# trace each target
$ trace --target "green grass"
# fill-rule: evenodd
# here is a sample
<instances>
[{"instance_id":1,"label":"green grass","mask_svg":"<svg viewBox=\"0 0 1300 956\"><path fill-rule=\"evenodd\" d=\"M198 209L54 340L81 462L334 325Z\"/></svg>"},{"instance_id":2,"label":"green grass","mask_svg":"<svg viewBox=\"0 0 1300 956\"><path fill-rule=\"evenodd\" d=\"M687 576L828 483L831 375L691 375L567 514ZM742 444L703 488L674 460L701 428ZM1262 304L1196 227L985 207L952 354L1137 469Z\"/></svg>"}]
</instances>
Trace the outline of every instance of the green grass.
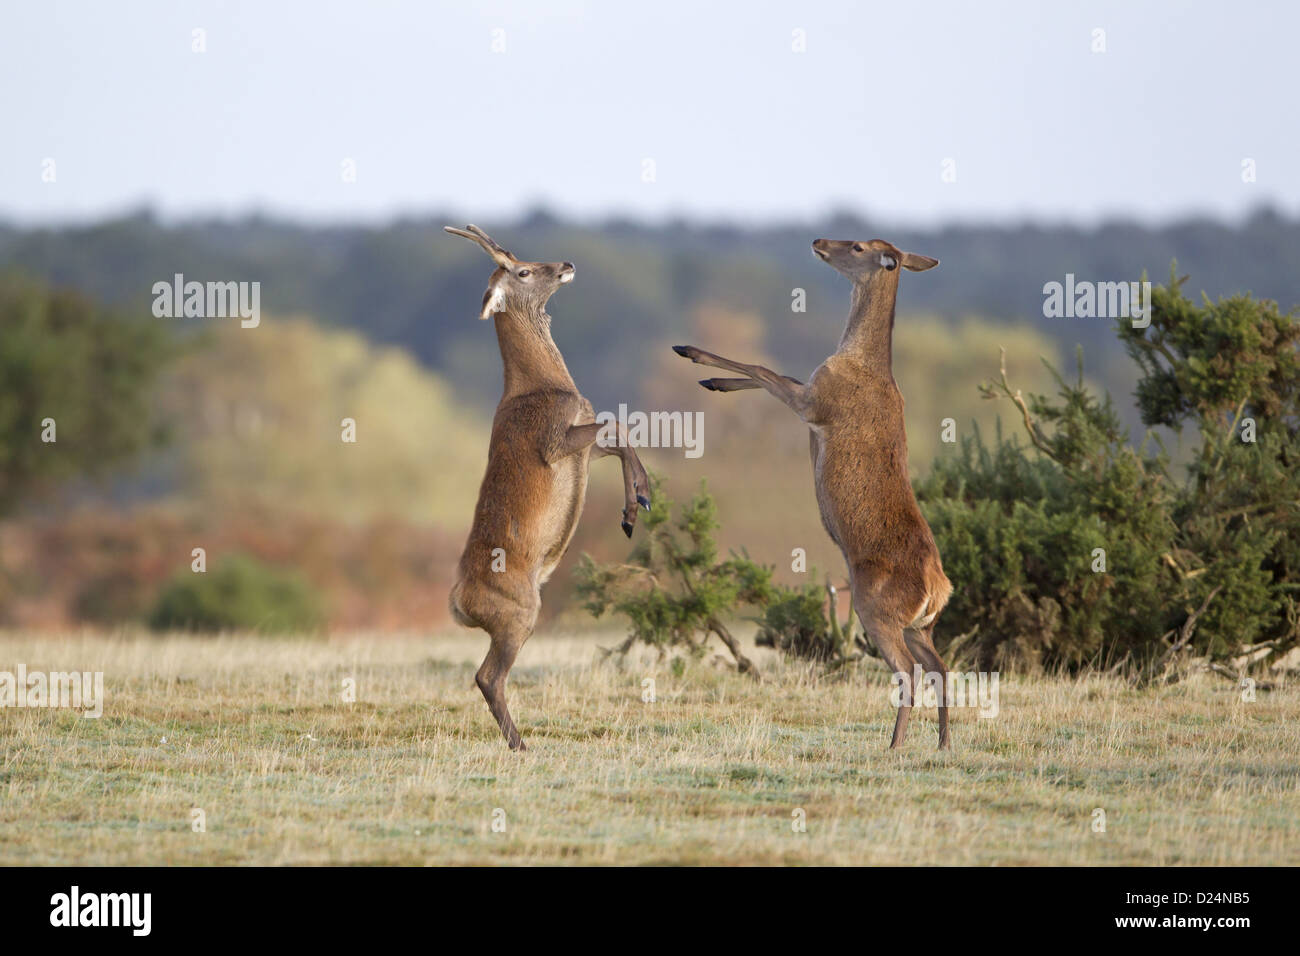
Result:
<instances>
[{"instance_id":1,"label":"green grass","mask_svg":"<svg viewBox=\"0 0 1300 956\"><path fill-rule=\"evenodd\" d=\"M108 701L99 721L58 710L0 710L0 864L623 863L814 864L1300 864L1300 696L1293 687L1264 693L1248 704L1230 682L1210 675L1159 690L1137 691L1111 679L1002 679L999 717L956 713L953 753L937 753L933 710L916 712L902 752L885 749L893 717L884 675L870 670L835 679L758 654L766 677L761 686L706 662L692 663L680 677L652 659L600 664L593 639L538 636L526 647L511 679L511 706L531 751L509 753L472 682L486 640L475 634L420 638L358 637L337 640L0 634L0 670L103 670ZM651 675L657 682L657 702L641 702L641 680ZM342 702L344 678L356 680L358 702ZM1105 809L1106 833L1092 832L1093 809ZM206 833L191 830L192 809L205 812ZM806 833L791 829L796 807L806 812ZM505 832L492 830L495 810L504 811Z\"/></svg>"}]
</instances>

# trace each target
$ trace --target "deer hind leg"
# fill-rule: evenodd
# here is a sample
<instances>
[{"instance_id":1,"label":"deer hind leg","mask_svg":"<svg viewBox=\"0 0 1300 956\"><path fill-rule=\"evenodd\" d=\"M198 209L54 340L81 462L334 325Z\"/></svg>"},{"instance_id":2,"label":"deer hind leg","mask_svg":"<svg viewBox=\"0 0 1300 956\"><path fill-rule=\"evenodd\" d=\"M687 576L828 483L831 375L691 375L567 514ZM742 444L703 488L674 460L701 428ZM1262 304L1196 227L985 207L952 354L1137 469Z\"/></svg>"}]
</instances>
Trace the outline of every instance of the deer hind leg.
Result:
<instances>
[{"instance_id":1,"label":"deer hind leg","mask_svg":"<svg viewBox=\"0 0 1300 956\"><path fill-rule=\"evenodd\" d=\"M489 630L491 644L488 652L476 675L476 684L482 693L510 748L519 752L527 749L510 714L506 701L505 688L509 672L521 648L531 634L536 615L535 611L531 616L532 621L525 620L529 615L518 615L515 619L500 623Z\"/></svg>"},{"instance_id":2,"label":"deer hind leg","mask_svg":"<svg viewBox=\"0 0 1300 956\"><path fill-rule=\"evenodd\" d=\"M932 636L933 622L925 627L906 631L905 636L908 648L929 674L938 675L939 685L936 689L938 702L939 750L951 750L947 692L947 668L934 646Z\"/></svg>"},{"instance_id":3,"label":"deer hind leg","mask_svg":"<svg viewBox=\"0 0 1300 956\"><path fill-rule=\"evenodd\" d=\"M725 369L746 376L779 399L803 418L809 406L808 388L798 380L778 373L763 366L736 362L692 346L672 346L674 352L698 364ZM716 391L729 391L750 386L726 385L719 387L718 383L735 382L729 379L707 379L700 382L705 388Z\"/></svg>"},{"instance_id":4,"label":"deer hind leg","mask_svg":"<svg viewBox=\"0 0 1300 956\"><path fill-rule=\"evenodd\" d=\"M900 684L900 702L889 749L896 749L903 743L911 712L911 703L914 699L913 678L916 662L908 647L903 628L887 622L867 608L862 607L856 594L854 602L865 631Z\"/></svg>"}]
</instances>

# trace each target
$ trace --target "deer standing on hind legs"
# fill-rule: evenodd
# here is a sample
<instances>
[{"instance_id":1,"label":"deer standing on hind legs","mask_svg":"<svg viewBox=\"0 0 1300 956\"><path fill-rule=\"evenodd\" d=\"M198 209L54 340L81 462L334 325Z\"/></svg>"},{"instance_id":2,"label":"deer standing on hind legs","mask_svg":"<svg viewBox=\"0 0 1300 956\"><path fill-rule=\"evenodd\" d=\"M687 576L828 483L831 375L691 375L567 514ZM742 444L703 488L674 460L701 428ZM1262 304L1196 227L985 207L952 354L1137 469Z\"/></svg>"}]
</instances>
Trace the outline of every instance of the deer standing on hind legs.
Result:
<instances>
[{"instance_id":1,"label":"deer standing on hind legs","mask_svg":"<svg viewBox=\"0 0 1300 956\"><path fill-rule=\"evenodd\" d=\"M610 455L621 458L625 493L622 529L631 538L638 506L650 509L648 477L622 426L618 427L618 444L608 447L596 443L604 425L595 422L593 406L580 394L551 335L546 305L553 292L575 276L573 263L521 262L473 224L463 230L445 226L446 231L478 243L497 265L483 298L480 319L494 318L504 369L504 392L494 417L486 468L469 537L459 563L458 578L450 593L450 613L462 625L484 629L491 636L490 648L475 680L511 749L526 749L507 707L504 684L517 655L533 631L540 607L540 591L567 550L584 506L590 458Z\"/></svg>"},{"instance_id":2,"label":"deer standing on hind legs","mask_svg":"<svg viewBox=\"0 0 1300 956\"><path fill-rule=\"evenodd\" d=\"M810 450L822 523L845 557L854 606L865 630L900 684L901 697L890 746L896 749L904 740L913 698L912 678L918 663L942 682L938 696L939 748L950 749L945 666L932 641L933 624L952 592L931 532L914 498L909 477L902 397L892 374L892 334L900 265L910 271L925 271L939 264L937 259L904 252L882 239L865 242L819 239L812 244L814 254L853 283L850 315L837 350L818 367L807 385L761 366L735 362L690 346L675 346L673 351L697 363L738 373L744 377L701 380L706 389L725 392L762 387L786 404L810 427Z\"/></svg>"}]
</instances>

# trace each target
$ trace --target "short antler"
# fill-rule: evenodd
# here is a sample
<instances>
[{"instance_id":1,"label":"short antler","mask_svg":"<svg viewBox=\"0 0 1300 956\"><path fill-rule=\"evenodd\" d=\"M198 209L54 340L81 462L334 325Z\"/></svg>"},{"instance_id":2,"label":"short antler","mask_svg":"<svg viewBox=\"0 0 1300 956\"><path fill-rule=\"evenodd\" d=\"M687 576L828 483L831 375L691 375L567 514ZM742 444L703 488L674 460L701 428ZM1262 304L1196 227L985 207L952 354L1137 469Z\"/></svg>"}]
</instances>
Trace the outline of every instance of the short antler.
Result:
<instances>
[{"instance_id":1,"label":"short antler","mask_svg":"<svg viewBox=\"0 0 1300 956\"><path fill-rule=\"evenodd\" d=\"M446 232L468 239L477 243L488 253L499 266L509 267L516 261L515 257L478 227L469 223L464 230L448 226L443 227Z\"/></svg>"}]
</instances>

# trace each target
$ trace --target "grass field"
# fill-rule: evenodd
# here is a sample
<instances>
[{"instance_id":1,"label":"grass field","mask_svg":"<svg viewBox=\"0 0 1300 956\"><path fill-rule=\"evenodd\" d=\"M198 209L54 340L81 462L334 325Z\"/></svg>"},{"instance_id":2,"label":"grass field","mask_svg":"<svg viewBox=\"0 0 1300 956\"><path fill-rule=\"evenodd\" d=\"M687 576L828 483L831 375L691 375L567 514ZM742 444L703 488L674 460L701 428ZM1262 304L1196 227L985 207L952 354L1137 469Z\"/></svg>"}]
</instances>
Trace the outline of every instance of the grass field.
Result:
<instances>
[{"instance_id":1,"label":"grass field","mask_svg":"<svg viewBox=\"0 0 1300 956\"><path fill-rule=\"evenodd\" d=\"M0 670L103 670L107 700L100 720L52 709L0 709L0 864L525 864L1300 864L1300 696L1293 685L1245 703L1231 683L1213 675L1153 691L1136 691L1113 679L1001 680L999 717L979 720L971 709L956 713L952 753L936 752L934 710L916 712L904 750L886 750L892 716L884 673L864 672L833 680L759 654L766 677L761 685L700 661L680 673L650 660L598 663L595 639L539 635L527 646L512 677L512 708L531 751L508 752L472 681L485 641L469 632L433 638L292 639L0 634ZM655 677L657 701L643 704L641 681ZM342 701L346 679L355 680L357 703ZM1105 833L1092 829L1096 808L1105 810ZM792 828L797 808L806 814L806 832ZM202 809L206 832L193 829L194 809Z\"/></svg>"}]
</instances>

